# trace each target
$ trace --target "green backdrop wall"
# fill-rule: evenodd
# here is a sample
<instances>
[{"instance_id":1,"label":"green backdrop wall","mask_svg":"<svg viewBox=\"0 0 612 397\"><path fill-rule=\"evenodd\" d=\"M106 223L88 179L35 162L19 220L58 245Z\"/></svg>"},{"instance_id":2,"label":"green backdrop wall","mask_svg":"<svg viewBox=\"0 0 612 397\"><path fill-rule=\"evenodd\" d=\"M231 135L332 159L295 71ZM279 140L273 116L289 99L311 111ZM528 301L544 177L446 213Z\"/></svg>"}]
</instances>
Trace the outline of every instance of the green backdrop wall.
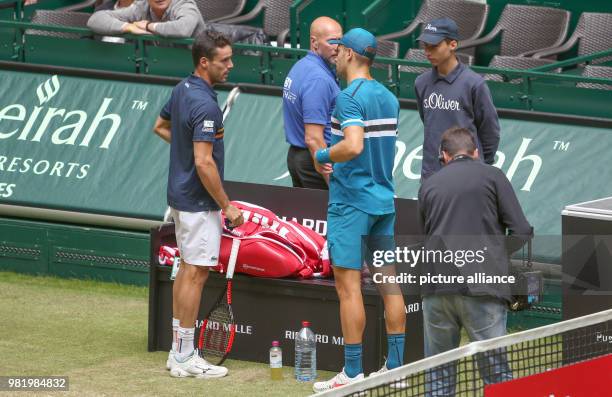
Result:
<instances>
[{"instance_id":1,"label":"green backdrop wall","mask_svg":"<svg viewBox=\"0 0 612 397\"><path fill-rule=\"evenodd\" d=\"M0 202L160 220L166 207L165 195L169 146L152 133L152 126L161 108L170 95L172 86L90 79L48 74L3 71L0 88L4 94L0 99ZM550 122L536 122L505 118L501 119L502 136L496 163L508 176L530 221L539 235L560 235L560 213L565 205L612 195L612 169L609 165L612 132L608 129L556 123L551 116ZM226 121L226 180L288 186L290 182L286 168L287 145L284 140L281 101L279 96L240 93ZM398 197L416 198L419 186L422 127L417 111L402 109L401 114L394 173ZM539 251L542 257L557 261L560 251L555 248ZM220 104L224 103L227 93L222 91L219 97Z\"/></svg>"}]
</instances>

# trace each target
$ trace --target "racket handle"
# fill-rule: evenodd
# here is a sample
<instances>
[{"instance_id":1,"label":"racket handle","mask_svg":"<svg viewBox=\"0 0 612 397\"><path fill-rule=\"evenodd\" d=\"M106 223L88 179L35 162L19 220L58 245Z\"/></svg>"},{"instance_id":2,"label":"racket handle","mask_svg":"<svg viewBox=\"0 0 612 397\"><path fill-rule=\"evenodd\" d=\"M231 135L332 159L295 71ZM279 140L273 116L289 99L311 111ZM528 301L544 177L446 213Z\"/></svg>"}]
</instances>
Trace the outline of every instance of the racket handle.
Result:
<instances>
[{"instance_id":1,"label":"racket handle","mask_svg":"<svg viewBox=\"0 0 612 397\"><path fill-rule=\"evenodd\" d=\"M232 303L232 281L230 280L228 280L227 285L227 302L230 306Z\"/></svg>"},{"instance_id":2,"label":"racket handle","mask_svg":"<svg viewBox=\"0 0 612 397\"><path fill-rule=\"evenodd\" d=\"M236 263L241 240L237 238L233 238L235 239L232 239L232 245L229 260L227 269L226 276L227 279L231 279L233 276L234 271Z\"/></svg>"}]
</instances>

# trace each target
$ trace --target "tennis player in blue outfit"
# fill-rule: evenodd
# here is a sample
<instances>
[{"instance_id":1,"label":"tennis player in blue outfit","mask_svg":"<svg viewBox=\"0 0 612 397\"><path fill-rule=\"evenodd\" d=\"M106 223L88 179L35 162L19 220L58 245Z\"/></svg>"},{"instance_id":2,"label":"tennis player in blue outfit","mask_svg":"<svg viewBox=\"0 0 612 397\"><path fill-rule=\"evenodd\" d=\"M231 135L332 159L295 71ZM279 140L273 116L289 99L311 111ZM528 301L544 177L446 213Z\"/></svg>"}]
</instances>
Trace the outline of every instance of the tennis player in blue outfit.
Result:
<instances>
[{"instance_id":1,"label":"tennis player in blue outfit","mask_svg":"<svg viewBox=\"0 0 612 397\"><path fill-rule=\"evenodd\" d=\"M329 40L330 44L338 44L337 74L346 80L349 86L338 95L332 119L331 147L316 151L316 159L320 164L333 163L333 171L330 178L330 188L328 210L328 244L333 265L336 288L340 302L340 316L345 348L345 368L329 381L316 382L313 387L315 393L342 386L363 378L362 357L362 339L365 326L365 312L361 290L361 270L366 254L362 252L362 239L364 235L368 252L377 249L394 249L393 239L395 218L394 187L392 176L399 111L398 99L381 84L371 77L370 68L376 54L377 44L375 37L365 29L357 28L349 31L339 40ZM405 321L405 309L402 293L383 293L388 344L388 357L384 366L375 375L397 367L403 364Z\"/></svg>"},{"instance_id":2,"label":"tennis player in blue outfit","mask_svg":"<svg viewBox=\"0 0 612 397\"><path fill-rule=\"evenodd\" d=\"M192 48L192 55L195 71L173 89L169 100L162 109L154 127L154 132L170 144L170 161L168 179L167 199L175 225L176 239L181 255L181 266L173 285L173 340L166 364L171 377L215 378L225 376L228 372L227 368L213 365L200 357L194 349L195 324L199 310L202 292L211 268L218 265L222 231L221 211L233 226L239 226L244 220L241 210L232 205L223 187L224 163L224 135L223 116L217 102L217 95L213 89L214 84L225 82L229 73L233 67L231 42L219 32L208 31L196 36Z\"/></svg>"}]
</instances>

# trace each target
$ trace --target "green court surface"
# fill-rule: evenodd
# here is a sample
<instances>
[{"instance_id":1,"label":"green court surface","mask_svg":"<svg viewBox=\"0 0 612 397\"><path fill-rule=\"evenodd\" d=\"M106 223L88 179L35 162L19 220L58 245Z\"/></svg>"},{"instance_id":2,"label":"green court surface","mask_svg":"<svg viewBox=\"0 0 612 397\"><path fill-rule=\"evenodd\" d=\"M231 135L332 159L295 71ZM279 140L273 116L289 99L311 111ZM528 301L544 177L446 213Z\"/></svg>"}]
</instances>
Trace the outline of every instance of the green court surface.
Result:
<instances>
[{"instance_id":1,"label":"green court surface","mask_svg":"<svg viewBox=\"0 0 612 397\"><path fill-rule=\"evenodd\" d=\"M88 396L204 396L281 396L286 397L311 395L312 383L299 383L292 378L293 368L284 367L284 381L270 381L268 365L243 361L229 360L225 363L231 372L226 378L211 380L171 378L165 368L166 352L147 353L147 328L148 288L99 282L30 276L0 271L0 376L69 376L69 392L35 392L35 395ZM332 373L319 371L319 379L332 377ZM253 346L253 348L267 350L270 346ZM20 397L31 393L18 392Z\"/></svg>"}]
</instances>

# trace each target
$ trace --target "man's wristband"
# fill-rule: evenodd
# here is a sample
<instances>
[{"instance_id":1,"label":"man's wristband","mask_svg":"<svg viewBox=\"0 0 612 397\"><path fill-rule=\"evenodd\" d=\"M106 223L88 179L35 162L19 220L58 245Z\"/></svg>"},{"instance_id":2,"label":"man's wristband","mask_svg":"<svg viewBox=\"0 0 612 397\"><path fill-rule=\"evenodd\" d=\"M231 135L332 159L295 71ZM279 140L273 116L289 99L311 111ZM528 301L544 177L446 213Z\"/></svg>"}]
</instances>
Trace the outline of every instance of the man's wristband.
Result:
<instances>
[{"instance_id":1,"label":"man's wristband","mask_svg":"<svg viewBox=\"0 0 612 397\"><path fill-rule=\"evenodd\" d=\"M148 21L145 26L145 30L151 33L155 33L152 31L151 31L149 27L152 23L151 21Z\"/></svg>"},{"instance_id":2,"label":"man's wristband","mask_svg":"<svg viewBox=\"0 0 612 397\"><path fill-rule=\"evenodd\" d=\"M328 148L324 148L316 151L315 155L316 161L322 164L329 163L333 163L333 162L330 157L330 149Z\"/></svg>"}]
</instances>

